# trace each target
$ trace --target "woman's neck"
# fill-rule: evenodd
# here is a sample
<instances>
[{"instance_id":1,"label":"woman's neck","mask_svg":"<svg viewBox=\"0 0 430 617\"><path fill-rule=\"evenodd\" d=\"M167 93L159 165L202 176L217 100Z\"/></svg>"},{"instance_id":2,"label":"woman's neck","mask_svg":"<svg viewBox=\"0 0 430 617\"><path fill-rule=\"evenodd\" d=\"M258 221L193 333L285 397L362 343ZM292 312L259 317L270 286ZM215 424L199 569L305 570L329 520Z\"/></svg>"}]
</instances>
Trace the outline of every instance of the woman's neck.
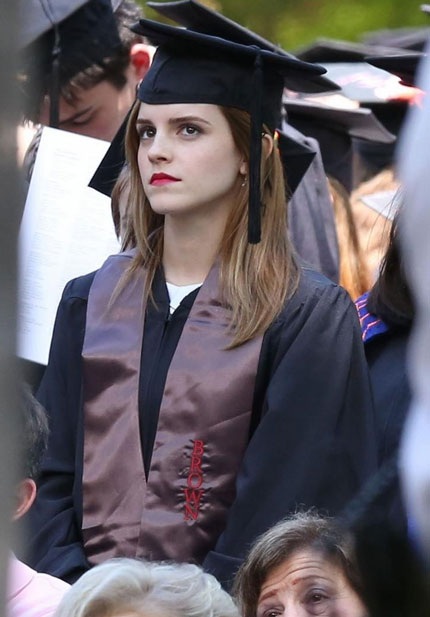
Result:
<instances>
[{"instance_id":1,"label":"woman's neck","mask_svg":"<svg viewBox=\"0 0 430 617\"><path fill-rule=\"evenodd\" d=\"M210 224L206 221L187 220L183 217L174 218L166 216L164 228L164 240L163 263L166 281L178 285L186 285L203 282L208 274L218 254L221 241L224 231L225 223L217 225L214 221Z\"/></svg>"}]
</instances>

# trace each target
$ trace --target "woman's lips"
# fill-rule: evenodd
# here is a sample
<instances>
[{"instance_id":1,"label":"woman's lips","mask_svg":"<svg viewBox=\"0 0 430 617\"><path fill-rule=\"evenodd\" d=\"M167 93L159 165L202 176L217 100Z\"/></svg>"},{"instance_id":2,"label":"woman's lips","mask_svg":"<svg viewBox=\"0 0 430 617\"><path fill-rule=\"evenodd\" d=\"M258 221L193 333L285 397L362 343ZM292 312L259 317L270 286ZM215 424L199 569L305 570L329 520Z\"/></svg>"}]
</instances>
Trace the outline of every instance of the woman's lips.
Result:
<instances>
[{"instance_id":1,"label":"woman's lips","mask_svg":"<svg viewBox=\"0 0 430 617\"><path fill-rule=\"evenodd\" d=\"M179 180L179 179L163 173L156 173L158 174L153 174L151 178L150 183L152 186L162 186L171 183L180 181Z\"/></svg>"}]
</instances>

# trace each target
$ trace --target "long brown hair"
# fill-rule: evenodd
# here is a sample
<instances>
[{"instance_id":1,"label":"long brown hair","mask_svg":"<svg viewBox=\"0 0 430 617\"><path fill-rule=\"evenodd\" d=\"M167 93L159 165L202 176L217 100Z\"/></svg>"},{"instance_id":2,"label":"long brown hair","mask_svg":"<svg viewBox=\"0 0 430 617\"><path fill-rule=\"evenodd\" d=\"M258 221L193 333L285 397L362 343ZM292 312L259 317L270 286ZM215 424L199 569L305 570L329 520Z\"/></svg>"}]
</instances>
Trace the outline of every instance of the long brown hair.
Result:
<instances>
[{"instance_id":1,"label":"long brown hair","mask_svg":"<svg viewBox=\"0 0 430 617\"><path fill-rule=\"evenodd\" d=\"M371 280L360 244L354 218L348 193L341 183L333 177L328 176L328 180L331 194L339 251L339 284L347 290L354 301L371 287Z\"/></svg>"},{"instance_id":2,"label":"long brown hair","mask_svg":"<svg viewBox=\"0 0 430 617\"><path fill-rule=\"evenodd\" d=\"M256 245L249 244L247 234L248 212L248 190L241 191L237 205L230 214L220 246L220 288L223 302L232 309L231 326L233 337L230 347L235 347L265 331L281 311L287 298L295 291L298 283L299 273L287 233L285 193L282 164L276 146L262 162L262 241ZM132 222L138 250L127 274L129 277L137 268L144 267L147 271L146 283L144 292L145 298L151 297L151 288L155 272L162 262L164 216L154 213L144 193L137 162L139 139L136 129L136 121L140 105L137 101L130 117L126 138L126 150L130 173L130 191ZM236 146L245 159L249 161L250 117L246 112L231 108L220 108L229 124Z\"/></svg>"}]
</instances>

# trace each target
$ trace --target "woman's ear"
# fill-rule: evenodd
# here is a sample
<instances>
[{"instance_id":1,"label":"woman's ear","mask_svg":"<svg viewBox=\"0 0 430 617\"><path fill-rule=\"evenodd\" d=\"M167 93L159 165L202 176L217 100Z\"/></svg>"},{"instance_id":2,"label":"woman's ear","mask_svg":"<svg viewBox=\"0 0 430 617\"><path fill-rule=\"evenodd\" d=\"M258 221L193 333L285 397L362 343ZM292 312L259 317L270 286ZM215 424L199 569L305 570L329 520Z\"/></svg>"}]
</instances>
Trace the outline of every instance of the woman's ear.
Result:
<instances>
[{"instance_id":1,"label":"woman's ear","mask_svg":"<svg viewBox=\"0 0 430 617\"><path fill-rule=\"evenodd\" d=\"M244 176L245 178L248 174L248 162L244 160L243 160L241 164L240 163L239 171L240 175Z\"/></svg>"}]
</instances>

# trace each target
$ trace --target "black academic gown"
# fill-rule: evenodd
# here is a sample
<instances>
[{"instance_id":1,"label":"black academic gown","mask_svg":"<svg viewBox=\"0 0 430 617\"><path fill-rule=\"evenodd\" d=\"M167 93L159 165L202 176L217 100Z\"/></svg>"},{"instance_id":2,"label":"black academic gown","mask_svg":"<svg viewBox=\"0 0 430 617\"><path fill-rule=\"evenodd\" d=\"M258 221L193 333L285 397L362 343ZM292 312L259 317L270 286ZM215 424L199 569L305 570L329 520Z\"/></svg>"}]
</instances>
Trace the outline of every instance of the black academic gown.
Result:
<instances>
[{"instance_id":1,"label":"black academic gown","mask_svg":"<svg viewBox=\"0 0 430 617\"><path fill-rule=\"evenodd\" d=\"M370 373L374 402L378 447L378 457L380 465L386 465L391 461L396 464L402 434L411 399L410 383L407 371L407 351L411 327L393 327L384 332L368 338L365 343L365 351ZM406 517L401 492L400 479L397 473L390 484L378 498L367 516L375 521L379 519L381 525L388 526L394 532L406 533Z\"/></svg>"},{"instance_id":2,"label":"black academic gown","mask_svg":"<svg viewBox=\"0 0 430 617\"><path fill-rule=\"evenodd\" d=\"M365 342L365 353L368 361L373 392L378 439L378 452L381 463L394 455L398 449L404 424L411 399L411 394L409 380L407 372L407 347L410 334L410 328L401 328L391 327L388 331L373 337Z\"/></svg>"},{"instance_id":3,"label":"black academic gown","mask_svg":"<svg viewBox=\"0 0 430 617\"><path fill-rule=\"evenodd\" d=\"M251 435L237 480L236 498L229 512L226 528L202 564L227 585L252 542L271 525L300 506L314 506L331 513L339 512L376 468L376 447L373 411L366 363L356 311L346 292L316 272L305 271L297 291L264 336L255 384ZM88 275L70 282L65 289L57 314L48 366L38 394L49 413L51 425L50 443L40 479L37 499L31 515L32 537L31 565L72 582L89 567L82 545L82 471L83 439L81 353L85 329L87 299L93 276ZM179 336L197 292L188 295L168 320L168 297L163 278L159 274L153 288L158 310L148 305L141 364L140 395L140 418L145 427L146 472L150 466L150 454L156 430L158 410L168 367ZM156 379L150 379L148 370L156 373Z\"/></svg>"}]
</instances>

